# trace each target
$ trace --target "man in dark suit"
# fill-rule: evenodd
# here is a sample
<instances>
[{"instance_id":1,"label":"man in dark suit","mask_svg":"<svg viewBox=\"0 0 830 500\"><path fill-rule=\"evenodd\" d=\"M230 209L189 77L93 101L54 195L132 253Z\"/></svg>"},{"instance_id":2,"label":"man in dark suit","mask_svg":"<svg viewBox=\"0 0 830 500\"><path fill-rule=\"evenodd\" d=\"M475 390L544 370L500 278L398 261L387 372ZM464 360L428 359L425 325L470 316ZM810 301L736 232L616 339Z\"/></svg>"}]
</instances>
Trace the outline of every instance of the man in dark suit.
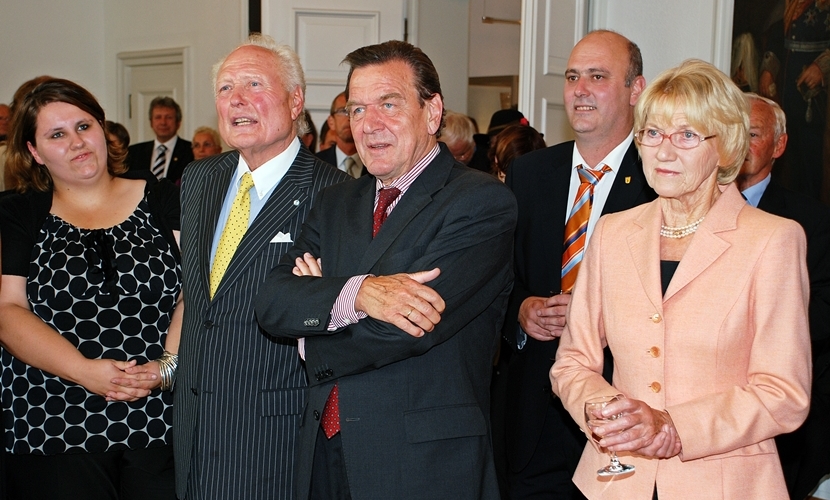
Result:
<instances>
[{"instance_id":1,"label":"man in dark suit","mask_svg":"<svg viewBox=\"0 0 830 500\"><path fill-rule=\"evenodd\" d=\"M130 170L151 170L159 178L167 178L174 182L180 181L185 166L194 160L191 143L176 136L182 121L181 109L177 102L170 97L156 97L151 102L149 112L151 127L157 137L153 140L135 144L128 147L127 165Z\"/></svg>"},{"instance_id":2,"label":"man in dark suit","mask_svg":"<svg viewBox=\"0 0 830 500\"><path fill-rule=\"evenodd\" d=\"M515 349L508 370L506 415L508 474L511 499L540 498L565 499L581 497L571 480L586 440L560 402L552 396L549 374L565 321L565 312L570 299L568 286L561 284L566 221L575 203L580 177L576 167L583 166L596 172L608 167L593 190L593 205L587 225L586 240L600 215L627 209L652 199L656 196L646 183L633 139L633 107L645 86L640 52L636 45L620 35L609 31L598 31L587 34L572 50L567 66L564 93L565 108L577 140L529 153L515 160L507 175L506 183L515 193L520 208L514 248L516 279L505 319L504 337Z\"/></svg>"},{"instance_id":3,"label":"man in dark suit","mask_svg":"<svg viewBox=\"0 0 830 500\"><path fill-rule=\"evenodd\" d=\"M298 498L419 498L498 499L489 428L489 387L492 361L512 278L510 259L516 211L513 195L494 178L463 166L436 139L444 112L438 73L424 52L405 42L391 41L355 50L344 59L351 65L347 89L348 107L357 147L371 175L322 191L296 243L268 279L257 300L257 314L264 329L286 339L304 337L306 367L309 377L309 401L303 417L298 465Z\"/></svg>"},{"instance_id":4,"label":"man in dark suit","mask_svg":"<svg viewBox=\"0 0 830 500\"><path fill-rule=\"evenodd\" d=\"M356 178L366 174L367 172L357 151L351 128L347 109L345 92L340 92L332 102L330 116L326 119L329 130L334 130L335 145L317 153L317 157Z\"/></svg>"},{"instance_id":5,"label":"man in dark suit","mask_svg":"<svg viewBox=\"0 0 830 500\"><path fill-rule=\"evenodd\" d=\"M830 429L826 424L826 416L830 411L830 208L811 197L788 190L771 178L773 164L785 151L788 139L785 114L775 101L753 94L747 94L750 98L750 149L736 181L748 203L770 213L794 220L802 226L807 236L807 261L810 285L809 319L813 358L813 381L810 412L804 424L796 431L776 438L790 498L804 499L824 475L830 472Z\"/></svg>"},{"instance_id":6,"label":"man in dark suit","mask_svg":"<svg viewBox=\"0 0 830 500\"><path fill-rule=\"evenodd\" d=\"M188 298L179 353L180 361L174 395L174 440L177 494L180 499L293 499L295 442L306 397L307 380L294 341L268 336L256 322L253 301L260 286L295 238L319 190L349 177L318 160L296 138L306 127L303 116L305 81L298 57L289 47L276 45L271 38L255 36L227 56L221 63L214 84L221 136L234 151L202 159L184 173L181 192L183 201L181 239L185 293ZM228 248L228 240L242 232L238 245ZM241 216L238 208L248 198L249 212Z\"/></svg>"}]
</instances>

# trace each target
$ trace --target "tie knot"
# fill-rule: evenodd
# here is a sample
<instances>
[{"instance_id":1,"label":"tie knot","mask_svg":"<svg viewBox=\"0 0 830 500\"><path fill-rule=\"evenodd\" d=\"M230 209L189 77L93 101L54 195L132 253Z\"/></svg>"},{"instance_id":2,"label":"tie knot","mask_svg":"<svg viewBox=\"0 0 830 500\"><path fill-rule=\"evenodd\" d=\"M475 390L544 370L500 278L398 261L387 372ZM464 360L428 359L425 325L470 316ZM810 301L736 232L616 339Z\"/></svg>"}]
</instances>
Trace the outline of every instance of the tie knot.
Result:
<instances>
[{"instance_id":1,"label":"tie knot","mask_svg":"<svg viewBox=\"0 0 830 500\"><path fill-rule=\"evenodd\" d=\"M582 183L588 183L592 185L596 185L606 172L612 171L608 165L603 165L600 170L592 170L587 168L582 165L578 165L577 170L579 175Z\"/></svg>"},{"instance_id":2,"label":"tie knot","mask_svg":"<svg viewBox=\"0 0 830 500\"><path fill-rule=\"evenodd\" d=\"M244 192L249 190L256 185L255 184L251 174L247 172L242 175L240 183L239 191Z\"/></svg>"},{"instance_id":3,"label":"tie knot","mask_svg":"<svg viewBox=\"0 0 830 500\"><path fill-rule=\"evenodd\" d=\"M167 149L167 147L163 144L162 144L158 146L157 149L159 153L164 153Z\"/></svg>"},{"instance_id":4,"label":"tie knot","mask_svg":"<svg viewBox=\"0 0 830 500\"><path fill-rule=\"evenodd\" d=\"M378 206L378 210L385 211L393 201L397 198L400 193L400 189L394 187L389 188L383 188L379 191Z\"/></svg>"}]
</instances>

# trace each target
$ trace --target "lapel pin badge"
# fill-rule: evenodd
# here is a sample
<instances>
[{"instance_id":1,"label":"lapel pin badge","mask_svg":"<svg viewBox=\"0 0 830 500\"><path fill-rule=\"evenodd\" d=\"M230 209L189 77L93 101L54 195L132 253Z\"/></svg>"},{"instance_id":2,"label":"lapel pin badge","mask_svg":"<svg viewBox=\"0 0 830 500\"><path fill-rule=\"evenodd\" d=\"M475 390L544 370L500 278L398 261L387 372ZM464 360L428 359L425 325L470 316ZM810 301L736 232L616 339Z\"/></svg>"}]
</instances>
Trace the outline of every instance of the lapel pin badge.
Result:
<instances>
[{"instance_id":1,"label":"lapel pin badge","mask_svg":"<svg viewBox=\"0 0 830 500\"><path fill-rule=\"evenodd\" d=\"M626 176L625 179L625 184L630 184L631 180L631 177L630 176Z\"/></svg>"}]
</instances>

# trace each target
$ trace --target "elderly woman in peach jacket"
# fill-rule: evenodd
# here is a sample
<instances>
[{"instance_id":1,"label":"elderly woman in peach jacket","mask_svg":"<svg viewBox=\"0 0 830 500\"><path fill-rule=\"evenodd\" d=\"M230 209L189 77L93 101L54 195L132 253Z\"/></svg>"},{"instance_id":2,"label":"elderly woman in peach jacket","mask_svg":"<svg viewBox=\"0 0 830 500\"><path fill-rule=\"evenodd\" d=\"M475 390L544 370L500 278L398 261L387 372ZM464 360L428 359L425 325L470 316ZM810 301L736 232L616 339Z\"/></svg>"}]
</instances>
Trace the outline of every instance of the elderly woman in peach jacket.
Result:
<instances>
[{"instance_id":1,"label":"elderly woman in peach jacket","mask_svg":"<svg viewBox=\"0 0 830 500\"><path fill-rule=\"evenodd\" d=\"M748 150L748 103L728 77L706 62L690 60L661 74L643 93L635 107L635 134L648 182L660 196L654 202L600 219L580 270L551 377L553 389L583 431L601 438L598 444L588 441L573 481L589 499L787 499L787 492L773 437L796 429L806 417L809 404L811 362L807 311L808 295L805 236L797 223L762 212L746 204L733 182ZM603 418L619 415L617 419L593 420L589 429L583 414L583 403L592 397L622 394L600 412ZM637 467L632 473L609 477L598 476L596 471L609 463L609 451L615 451L623 462ZM614 357L613 387L601 377L604 345L609 345Z\"/></svg>"}]
</instances>

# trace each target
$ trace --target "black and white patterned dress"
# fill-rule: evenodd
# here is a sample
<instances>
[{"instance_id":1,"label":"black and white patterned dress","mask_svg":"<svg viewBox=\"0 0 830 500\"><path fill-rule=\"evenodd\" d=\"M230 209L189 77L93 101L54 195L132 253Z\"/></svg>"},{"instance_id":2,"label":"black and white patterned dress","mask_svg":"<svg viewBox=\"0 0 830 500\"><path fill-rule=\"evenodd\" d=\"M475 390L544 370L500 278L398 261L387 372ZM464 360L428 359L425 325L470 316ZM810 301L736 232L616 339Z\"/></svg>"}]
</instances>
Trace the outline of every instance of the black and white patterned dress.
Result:
<instances>
[{"instance_id":1,"label":"black and white patterned dress","mask_svg":"<svg viewBox=\"0 0 830 500\"><path fill-rule=\"evenodd\" d=\"M47 216L34 241L27 280L27 294L33 313L72 343L89 359L137 360L139 365L162 355L166 335L181 286L181 272L178 255L152 219L146 198L125 221L109 229L80 229L51 214ZM132 402L110 402L78 385L27 365L2 349L2 397L6 450L16 454L92 453L159 446L171 443L172 395L157 389L148 397Z\"/></svg>"}]
</instances>

